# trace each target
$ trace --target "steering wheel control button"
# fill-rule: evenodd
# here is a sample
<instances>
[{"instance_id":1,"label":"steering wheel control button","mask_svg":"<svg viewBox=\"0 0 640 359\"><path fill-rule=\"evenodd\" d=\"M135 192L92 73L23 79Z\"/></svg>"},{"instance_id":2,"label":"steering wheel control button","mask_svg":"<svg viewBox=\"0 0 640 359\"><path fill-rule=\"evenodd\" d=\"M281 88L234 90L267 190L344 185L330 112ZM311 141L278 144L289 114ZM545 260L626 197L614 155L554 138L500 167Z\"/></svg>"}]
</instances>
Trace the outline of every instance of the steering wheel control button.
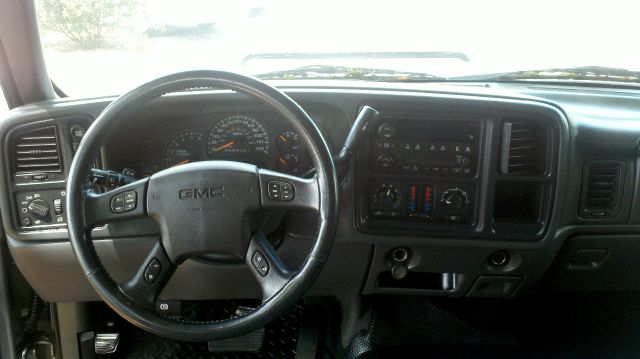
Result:
<instances>
[{"instance_id":1,"label":"steering wheel control button","mask_svg":"<svg viewBox=\"0 0 640 359\"><path fill-rule=\"evenodd\" d=\"M153 284L156 280L162 269L162 266L159 260L155 258L153 258L149 263L146 268L144 274L144 280L149 284Z\"/></svg>"},{"instance_id":2,"label":"steering wheel control button","mask_svg":"<svg viewBox=\"0 0 640 359\"><path fill-rule=\"evenodd\" d=\"M274 200L285 201L289 201L293 200L295 195L295 191L294 187L291 183L276 181L269 181L268 184L268 194L270 199Z\"/></svg>"},{"instance_id":3,"label":"steering wheel control button","mask_svg":"<svg viewBox=\"0 0 640 359\"><path fill-rule=\"evenodd\" d=\"M119 213L124 212L124 194L120 194L116 195L111 198L110 207L112 213Z\"/></svg>"},{"instance_id":4,"label":"steering wheel control button","mask_svg":"<svg viewBox=\"0 0 640 359\"><path fill-rule=\"evenodd\" d=\"M268 194L270 199L275 200L280 200L281 196L281 189L280 182L275 181L272 181L268 182Z\"/></svg>"},{"instance_id":5,"label":"steering wheel control button","mask_svg":"<svg viewBox=\"0 0 640 359\"><path fill-rule=\"evenodd\" d=\"M252 257L252 263L257 272L263 277L267 275L269 271L270 267L268 262L264 256L260 251L255 251Z\"/></svg>"},{"instance_id":6,"label":"steering wheel control button","mask_svg":"<svg viewBox=\"0 0 640 359\"><path fill-rule=\"evenodd\" d=\"M124 211L130 211L136 208L137 200L137 195L136 191L128 191L124 193Z\"/></svg>"},{"instance_id":7,"label":"steering wheel control button","mask_svg":"<svg viewBox=\"0 0 640 359\"><path fill-rule=\"evenodd\" d=\"M137 192L134 190L121 193L116 195L111 198L110 207L112 213L120 213L130 211L135 209L137 205Z\"/></svg>"},{"instance_id":8,"label":"steering wheel control button","mask_svg":"<svg viewBox=\"0 0 640 359\"><path fill-rule=\"evenodd\" d=\"M280 186L281 190L281 200L284 201L289 201L293 200L294 196L294 189L292 184L284 182L281 182Z\"/></svg>"},{"instance_id":9,"label":"steering wheel control button","mask_svg":"<svg viewBox=\"0 0 640 359\"><path fill-rule=\"evenodd\" d=\"M181 302L177 300L158 300L156 303L156 312L165 316L170 317L180 317L182 312L181 307Z\"/></svg>"}]
</instances>

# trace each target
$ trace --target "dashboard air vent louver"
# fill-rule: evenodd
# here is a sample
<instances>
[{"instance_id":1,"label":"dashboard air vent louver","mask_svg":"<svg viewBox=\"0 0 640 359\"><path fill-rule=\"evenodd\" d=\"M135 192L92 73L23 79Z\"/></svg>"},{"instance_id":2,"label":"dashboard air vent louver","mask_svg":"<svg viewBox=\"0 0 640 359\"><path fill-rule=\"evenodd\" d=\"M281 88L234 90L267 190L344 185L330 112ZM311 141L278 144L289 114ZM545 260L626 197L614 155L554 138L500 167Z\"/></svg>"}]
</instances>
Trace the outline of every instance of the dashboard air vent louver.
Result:
<instances>
[{"instance_id":1,"label":"dashboard air vent louver","mask_svg":"<svg viewBox=\"0 0 640 359\"><path fill-rule=\"evenodd\" d=\"M619 162L598 161L586 163L583 181L583 199L581 209L581 216L591 218L607 218L616 216L619 211L619 205L621 197L620 193L624 165Z\"/></svg>"},{"instance_id":2,"label":"dashboard air vent louver","mask_svg":"<svg viewBox=\"0 0 640 359\"><path fill-rule=\"evenodd\" d=\"M43 172L50 173L61 172L62 168L60 157L60 149L55 125L45 127L26 131L18 134L14 140L14 161L16 174L38 172Z\"/></svg>"},{"instance_id":3,"label":"dashboard air vent louver","mask_svg":"<svg viewBox=\"0 0 640 359\"><path fill-rule=\"evenodd\" d=\"M545 165L547 154L547 133L544 124L529 120L510 120L504 122L503 126L501 168L501 173L510 175L541 174L545 173Z\"/></svg>"}]
</instances>

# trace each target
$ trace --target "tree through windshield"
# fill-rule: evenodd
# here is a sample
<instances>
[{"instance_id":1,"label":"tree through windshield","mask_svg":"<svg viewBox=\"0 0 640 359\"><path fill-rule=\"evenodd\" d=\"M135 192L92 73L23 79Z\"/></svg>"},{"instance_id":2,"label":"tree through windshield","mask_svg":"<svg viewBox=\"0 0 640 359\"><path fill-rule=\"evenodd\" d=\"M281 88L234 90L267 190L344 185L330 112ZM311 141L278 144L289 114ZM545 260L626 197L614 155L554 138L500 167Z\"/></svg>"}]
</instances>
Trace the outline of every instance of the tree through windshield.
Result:
<instances>
[{"instance_id":1,"label":"tree through windshield","mask_svg":"<svg viewBox=\"0 0 640 359\"><path fill-rule=\"evenodd\" d=\"M463 78L469 76L546 69L561 69L592 66L640 71L640 51L624 34L636 33L636 4L617 0L591 6L577 6L573 3L544 0L526 3L501 1L404 1L384 2L327 0L323 1L295 0L277 2L256 0L221 2L196 0L36 0L42 42L50 75L59 87L70 95L91 96L119 94L147 80L176 71L199 69L223 69L252 75L281 74L278 79L317 78L300 75L300 69L330 67L343 71L318 78L389 81ZM615 9L615 16L604 16L603 9ZM460 56L424 56L424 54L460 54ZM290 58L287 54L320 54ZM390 56L401 52L407 56Z\"/></svg>"}]
</instances>

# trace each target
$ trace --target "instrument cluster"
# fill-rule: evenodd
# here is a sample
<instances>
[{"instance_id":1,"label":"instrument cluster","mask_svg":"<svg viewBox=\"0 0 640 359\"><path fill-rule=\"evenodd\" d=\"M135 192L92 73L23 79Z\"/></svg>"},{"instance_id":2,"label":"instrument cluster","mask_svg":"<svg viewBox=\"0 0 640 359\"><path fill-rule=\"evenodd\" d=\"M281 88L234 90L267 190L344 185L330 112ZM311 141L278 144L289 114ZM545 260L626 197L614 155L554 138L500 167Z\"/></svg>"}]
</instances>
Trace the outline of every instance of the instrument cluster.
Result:
<instances>
[{"instance_id":1,"label":"instrument cluster","mask_svg":"<svg viewBox=\"0 0 640 359\"><path fill-rule=\"evenodd\" d=\"M301 175L313 166L306 146L297 132L286 126L280 121L257 114L227 114L225 115L213 115L203 119L186 121L186 127L172 128L176 126L171 124L165 132L161 128L157 131L151 130L152 134L149 139L141 143L139 151L139 161L138 172L143 178L167 168L193 162L212 160L226 160L250 163L259 167L271 169L294 175Z\"/></svg>"}]
</instances>

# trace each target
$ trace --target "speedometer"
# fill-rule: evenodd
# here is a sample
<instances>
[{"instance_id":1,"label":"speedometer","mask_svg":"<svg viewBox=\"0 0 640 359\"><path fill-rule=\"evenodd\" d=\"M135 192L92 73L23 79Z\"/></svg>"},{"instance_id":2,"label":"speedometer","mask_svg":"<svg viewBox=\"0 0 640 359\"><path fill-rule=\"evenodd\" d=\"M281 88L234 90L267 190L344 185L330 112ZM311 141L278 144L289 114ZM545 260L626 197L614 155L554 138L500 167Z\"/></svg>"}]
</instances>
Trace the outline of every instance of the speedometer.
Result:
<instances>
[{"instance_id":1,"label":"speedometer","mask_svg":"<svg viewBox=\"0 0 640 359\"><path fill-rule=\"evenodd\" d=\"M209 133L207 144L208 153L211 158L221 157L225 155L230 156L238 155L245 156L259 156L268 154L269 150L269 138L264 126L259 120L243 115L233 115L218 122Z\"/></svg>"}]
</instances>

